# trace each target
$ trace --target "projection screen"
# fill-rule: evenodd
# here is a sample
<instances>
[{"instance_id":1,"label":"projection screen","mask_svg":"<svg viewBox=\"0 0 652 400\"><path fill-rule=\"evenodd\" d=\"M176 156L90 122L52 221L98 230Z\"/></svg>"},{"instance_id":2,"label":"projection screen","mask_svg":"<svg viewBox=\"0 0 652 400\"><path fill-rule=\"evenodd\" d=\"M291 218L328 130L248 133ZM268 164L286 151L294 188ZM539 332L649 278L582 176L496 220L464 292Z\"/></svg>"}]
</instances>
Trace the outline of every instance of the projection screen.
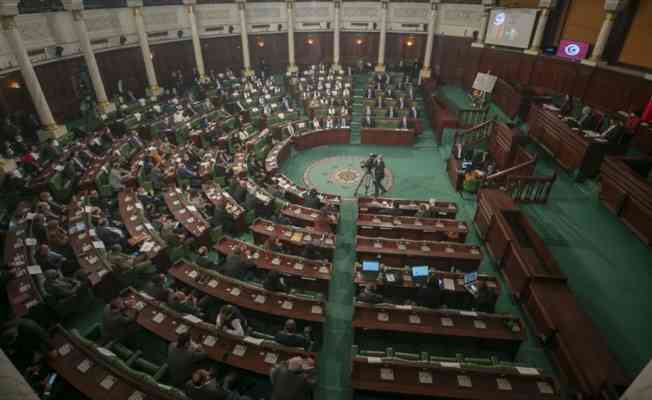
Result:
<instances>
[{"instance_id":1,"label":"projection screen","mask_svg":"<svg viewBox=\"0 0 652 400\"><path fill-rule=\"evenodd\" d=\"M493 9L490 14L485 42L488 44L525 49L529 47L532 34L535 26L537 13L537 9Z\"/></svg>"}]
</instances>

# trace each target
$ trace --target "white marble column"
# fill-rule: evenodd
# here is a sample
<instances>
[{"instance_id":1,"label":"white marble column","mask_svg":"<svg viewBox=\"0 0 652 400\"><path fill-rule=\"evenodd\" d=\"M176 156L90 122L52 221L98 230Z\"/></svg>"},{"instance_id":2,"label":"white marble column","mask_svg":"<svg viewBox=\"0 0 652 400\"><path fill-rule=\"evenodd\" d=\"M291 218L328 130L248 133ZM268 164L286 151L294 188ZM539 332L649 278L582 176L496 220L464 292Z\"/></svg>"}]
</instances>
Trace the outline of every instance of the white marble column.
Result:
<instances>
[{"instance_id":1,"label":"white marble column","mask_svg":"<svg viewBox=\"0 0 652 400\"><path fill-rule=\"evenodd\" d=\"M541 53L541 46L543 39L543 37L547 23L550 12L549 8L545 7L540 10L540 14L537 23L536 28L532 42L531 46L528 50L524 51L529 54L535 55Z\"/></svg>"},{"instance_id":2,"label":"white marble column","mask_svg":"<svg viewBox=\"0 0 652 400\"><path fill-rule=\"evenodd\" d=\"M422 70L420 72L420 79L430 78L431 74L431 64L432 51L434 40L434 36L435 32L438 28L439 16L438 18L439 13L438 6L441 0L431 0L431 7L428 26L427 37L425 52Z\"/></svg>"},{"instance_id":3,"label":"white marble column","mask_svg":"<svg viewBox=\"0 0 652 400\"><path fill-rule=\"evenodd\" d=\"M294 6L295 8L294 0L286 0L287 10L287 15L288 37L288 59L289 63L287 71L291 73L298 71L295 60L295 53L294 30Z\"/></svg>"},{"instance_id":4,"label":"white marble column","mask_svg":"<svg viewBox=\"0 0 652 400\"><path fill-rule=\"evenodd\" d=\"M246 2L243 0L238 0L238 4L240 24L241 43L243 59L244 68L243 73L246 76L250 76L254 74L254 72L251 67L248 38L247 30L246 13Z\"/></svg>"},{"instance_id":5,"label":"white marble column","mask_svg":"<svg viewBox=\"0 0 652 400\"><path fill-rule=\"evenodd\" d=\"M591 55L588 61L588 64L596 64L603 61L603 55L605 48L613 27L616 17L616 11L606 11L606 14Z\"/></svg>"},{"instance_id":6,"label":"white marble column","mask_svg":"<svg viewBox=\"0 0 652 400\"><path fill-rule=\"evenodd\" d=\"M482 0L483 7L483 13L481 23L481 25L476 42L472 43L472 47L484 47L485 40L488 26L490 13L491 9L495 3L495 0Z\"/></svg>"},{"instance_id":7,"label":"white marble column","mask_svg":"<svg viewBox=\"0 0 652 400\"><path fill-rule=\"evenodd\" d=\"M97 104L97 108L100 113L106 113L115 111L115 105L109 102L104 85L90 40L86 24L83 17L83 13L81 9L73 9L71 11L73 18L76 31L84 58L95 93Z\"/></svg>"},{"instance_id":8,"label":"white marble column","mask_svg":"<svg viewBox=\"0 0 652 400\"><path fill-rule=\"evenodd\" d=\"M381 4L380 34L379 42L378 59L375 69L376 72L385 72L384 58L385 60L386 31L387 19L388 6L389 0L382 0L380 4Z\"/></svg>"},{"instance_id":9,"label":"white marble column","mask_svg":"<svg viewBox=\"0 0 652 400\"><path fill-rule=\"evenodd\" d=\"M197 70L199 77L200 81L202 81L206 78L205 67L203 58L203 54L198 30L197 21L195 13L195 8L196 0L183 0L183 4L185 5L191 31L193 47Z\"/></svg>"},{"instance_id":10,"label":"white marble column","mask_svg":"<svg viewBox=\"0 0 652 400\"><path fill-rule=\"evenodd\" d=\"M142 0L128 0L128 7L132 8L137 32L139 39L139 43L145 67L148 84L147 92L149 96L159 96L162 92L162 91L158 84L157 78L152 59L152 54L149 46L146 29L143 16L143 5Z\"/></svg>"},{"instance_id":11,"label":"white marble column","mask_svg":"<svg viewBox=\"0 0 652 400\"><path fill-rule=\"evenodd\" d=\"M57 125L50 108L25 47L20 33L16 25L15 16L18 13L16 8L16 14L10 15L5 14L0 17L3 31L6 39L19 66L24 80L38 115L42 128L39 132L39 138L43 140L62 136L66 133L66 129L64 125Z\"/></svg>"},{"instance_id":12,"label":"white marble column","mask_svg":"<svg viewBox=\"0 0 652 400\"><path fill-rule=\"evenodd\" d=\"M333 31L333 65L337 70L341 70L340 59L340 28L341 6L341 0L334 0L334 8Z\"/></svg>"}]
</instances>

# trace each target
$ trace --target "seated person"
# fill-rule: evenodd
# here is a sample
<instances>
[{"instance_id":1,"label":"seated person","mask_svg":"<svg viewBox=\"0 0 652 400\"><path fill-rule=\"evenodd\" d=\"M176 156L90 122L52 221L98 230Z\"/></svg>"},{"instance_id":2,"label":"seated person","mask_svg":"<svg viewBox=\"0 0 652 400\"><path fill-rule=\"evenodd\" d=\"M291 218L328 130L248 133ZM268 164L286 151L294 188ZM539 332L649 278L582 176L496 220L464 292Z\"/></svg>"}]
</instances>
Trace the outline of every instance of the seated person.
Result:
<instances>
[{"instance_id":1,"label":"seated person","mask_svg":"<svg viewBox=\"0 0 652 400\"><path fill-rule=\"evenodd\" d=\"M117 244L123 247L129 246L128 241L127 235L123 231L117 227L110 224L108 218L101 218L96 229L97 236L107 247L111 247Z\"/></svg>"},{"instance_id":2,"label":"seated person","mask_svg":"<svg viewBox=\"0 0 652 400\"><path fill-rule=\"evenodd\" d=\"M431 218L431 213L428 204L423 204L419 205L419 208L415 215L416 218Z\"/></svg>"},{"instance_id":3,"label":"seated person","mask_svg":"<svg viewBox=\"0 0 652 400\"><path fill-rule=\"evenodd\" d=\"M0 347L10 358L17 368L21 370L31 364L36 360L42 359L44 356L49 355L52 347L49 336L46 330L33 320L26 318L18 318L5 323L0 329ZM56 356L56 353L51 354Z\"/></svg>"},{"instance_id":4,"label":"seated person","mask_svg":"<svg viewBox=\"0 0 652 400\"><path fill-rule=\"evenodd\" d=\"M122 341L137 331L139 327L135 320L135 315L128 307L128 303L123 299L117 296L111 303L106 305L104 309L102 323L102 342L106 343L112 340Z\"/></svg>"},{"instance_id":5,"label":"seated person","mask_svg":"<svg viewBox=\"0 0 652 400\"><path fill-rule=\"evenodd\" d=\"M321 233L325 233L332 234L333 230L331 226L331 220L327 211L326 208L321 208L318 215L315 219L313 223L312 229L317 232Z\"/></svg>"},{"instance_id":6,"label":"seated person","mask_svg":"<svg viewBox=\"0 0 652 400\"><path fill-rule=\"evenodd\" d=\"M441 307L441 289L439 284L439 280L434 274L429 274L426 284L419 288L417 292L416 301L417 305L424 307L431 308L435 309Z\"/></svg>"},{"instance_id":7,"label":"seated person","mask_svg":"<svg viewBox=\"0 0 652 400\"><path fill-rule=\"evenodd\" d=\"M166 274L155 274L145 283L142 290L156 300L163 302L167 302L170 297L172 293L171 289L166 287Z\"/></svg>"},{"instance_id":8,"label":"seated person","mask_svg":"<svg viewBox=\"0 0 652 400\"><path fill-rule=\"evenodd\" d=\"M279 272L273 270L268 272L263 283L263 287L267 290L273 292L288 292L288 287L283 277Z\"/></svg>"},{"instance_id":9,"label":"seated person","mask_svg":"<svg viewBox=\"0 0 652 400\"><path fill-rule=\"evenodd\" d=\"M369 115L367 115L363 118L362 122L362 126L365 127L369 128L373 128L375 125L374 119Z\"/></svg>"},{"instance_id":10,"label":"seated person","mask_svg":"<svg viewBox=\"0 0 652 400\"><path fill-rule=\"evenodd\" d=\"M150 261L149 262L146 254L141 254L138 256L130 256L124 253L121 246L118 244L114 244L111 248L107 255L107 259L114 269L114 271L124 274L133 271L137 273L151 273L153 267Z\"/></svg>"},{"instance_id":11,"label":"seated person","mask_svg":"<svg viewBox=\"0 0 652 400\"><path fill-rule=\"evenodd\" d=\"M314 360L311 358L304 358L298 356L285 361L280 362L273 366L270 372L270 378L273 386L270 400L309 400L313 398L313 392L316 382L316 376L314 368Z\"/></svg>"},{"instance_id":12,"label":"seated person","mask_svg":"<svg viewBox=\"0 0 652 400\"><path fill-rule=\"evenodd\" d=\"M203 319L204 313L200 307L201 303L192 295L188 295L180 290L176 290L172 296L172 298L168 304L170 308L180 313L185 314L191 314Z\"/></svg>"},{"instance_id":13,"label":"seated person","mask_svg":"<svg viewBox=\"0 0 652 400\"><path fill-rule=\"evenodd\" d=\"M221 307L216 319L216 327L221 330L231 335L240 336L246 336L248 329L248 323L244 316L241 312L238 307L228 304Z\"/></svg>"},{"instance_id":14,"label":"seated person","mask_svg":"<svg viewBox=\"0 0 652 400\"><path fill-rule=\"evenodd\" d=\"M365 285L361 293L357 297L357 301L365 303L376 304L384 302L383 296L376 292L376 286L372 284L367 284L369 285Z\"/></svg>"},{"instance_id":15,"label":"seated person","mask_svg":"<svg viewBox=\"0 0 652 400\"><path fill-rule=\"evenodd\" d=\"M310 336L311 330L309 326L306 326L304 330L303 335L298 333L297 332L296 322L292 319L287 319L284 325L284 329L276 333L274 340L280 344L285 346L292 347L300 347L306 349L310 346Z\"/></svg>"},{"instance_id":16,"label":"seated person","mask_svg":"<svg viewBox=\"0 0 652 400\"><path fill-rule=\"evenodd\" d=\"M49 192L42 192L39 196L40 201L47 203L52 211L55 213L60 215L64 213L67 209L67 207L56 202L53 198Z\"/></svg>"},{"instance_id":17,"label":"seated person","mask_svg":"<svg viewBox=\"0 0 652 400\"><path fill-rule=\"evenodd\" d=\"M232 277L238 279L243 279L247 277L252 271L256 267L250 266L243 256L242 251L239 247L235 247L232 253L226 257L225 261L219 269L219 272L227 276Z\"/></svg>"},{"instance_id":18,"label":"seated person","mask_svg":"<svg viewBox=\"0 0 652 400\"><path fill-rule=\"evenodd\" d=\"M218 384L216 377L211 374L211 372L205 369L198 369L192 375L191 380L185 383L184 389L186 393L191 400L251 400L251 398L247 396L242 396L237 392L229 388L230 383L226 378L222 384Z\"/></svg>"},{"instance_id":19,"label":"seated person","mask_svg":"<svg viewBox=\"0 0 652 400\"><path fill-rule=\"evenodd\" d=\"M493 313L495 305L496 299L496 295L494 291L486 285L485 281L480 280L476 282L477 291L476 296L474 300L474 308L482 312L489 313Z\"/></svg>"},{"instance_id":20,"label":"seated person","mask_svg":"<svg viewBox=\"0 0 652 400\"><path fill-rule=\"evenodd\" d=\"M316 209L316 210L320 208L321 204L317 191L314 189L310 189L304 200L304 202L303 206L309 208Z\"/></svg>"},{"instance_id":21,"label":"seated person","mask_svg":"<svg viewBox=\"0 0 652 400\"><path fill-rule=\"evenodd\" d=\"M200 246L197 251L197 256L195 259L196 264L203 268L215 270L217 269L217 263L209 257L208 247L204 246Z\"/></svg>"},{"instance_id":22,"label":"seated person","mask_svg":"<svg viewBox=\"0 0 652 400\"><path fill-rule=\"evenodd\" d=\"M43 270L64 270L68 262L68 259L62 255L50 249L49 244L41 244L38 251L35 256L37 264L41 266Z\"/></svg>"},{"instance_id":23,"label":"seated person","mask_svg":"<svg viewBox=\"0 0 652 400\"><path fill-rule=\"evenodd\" d=\"M169 383L174 386L179 387L185 383L191 377L191 373L198 363L207 359L207 354L201 350L200 346L192 341L189 331L178 335L176 342L172 342L168 346L167 362L168 368Z\"/></svg>"},{"instance_id":24,"label":"seated person","mask_svg":"<svg viewBox=\"0 0 652 400\"><path fill-rule=\"evenodd\" d=\"M87 290L86 286L76 279L65 277L57 270L51 269L44 272L45 281L44 286L45 291L57 302L63 302L74 297L81 295Z\"/></svg>"},{"instance_id":25,"label":"seated person","mask_svg":"<svg viewBox=\"0 0 652 400\"><path fill-rule=\"evenodd\" d=\"M283 225L292 225L291 220L279 210L279 211L274 214L270 219L273 223Z\"/></svg>"}]
</instances>

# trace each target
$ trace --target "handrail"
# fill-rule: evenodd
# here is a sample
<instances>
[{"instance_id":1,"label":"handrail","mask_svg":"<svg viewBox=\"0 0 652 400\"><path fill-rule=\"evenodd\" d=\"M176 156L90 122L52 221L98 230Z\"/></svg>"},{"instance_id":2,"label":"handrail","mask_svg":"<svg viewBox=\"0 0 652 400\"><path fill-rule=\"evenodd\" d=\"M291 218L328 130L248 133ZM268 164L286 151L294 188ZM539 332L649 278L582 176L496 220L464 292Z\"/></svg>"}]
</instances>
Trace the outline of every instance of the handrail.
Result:
<instances>
[{"instance_id":1,"label":"handrail","mask_svg":"<svg viewBox=\"0 0 652 400\"><path fill-rule=\"evenodd\" d=\"M542 203L546 203L557 176L556 171L550 176L510 176L508 177L506 185L506 190L512 198L519 202Z\"/></svg>"},{"instance_id":2,"label":"handrail","mask_svg":"<svg viewBox=\"0 0 652 400\"><path fill-rule=\"evenodd\" d=\"M474 145L479 143L487 139L494 132L492 128L495 120L492 118L470 128L455 132L452 150L454 152L457 144L461 144L463 148L464 147L470 145ZM464 138L468 136L468 139Z\"/></svg>"},{"instance_id":3,"label":"handrail","mask_svg":"<svg viewBox=\"0 0 652 400\"><path fill-rule=\"evenodd\" d=\"M532 156L530 153L524 152L532 158L516 165L488 176L484 179L483 186L492 186L485 183L488 182L496 182L496 184L501 184L501 178L505 177L508 178L516 172L535 165L537 161L537 155ZM527 175L519 175L522 176L531 176L532 171L526 171L531 173Z\"/></svg>"}]
</instances>

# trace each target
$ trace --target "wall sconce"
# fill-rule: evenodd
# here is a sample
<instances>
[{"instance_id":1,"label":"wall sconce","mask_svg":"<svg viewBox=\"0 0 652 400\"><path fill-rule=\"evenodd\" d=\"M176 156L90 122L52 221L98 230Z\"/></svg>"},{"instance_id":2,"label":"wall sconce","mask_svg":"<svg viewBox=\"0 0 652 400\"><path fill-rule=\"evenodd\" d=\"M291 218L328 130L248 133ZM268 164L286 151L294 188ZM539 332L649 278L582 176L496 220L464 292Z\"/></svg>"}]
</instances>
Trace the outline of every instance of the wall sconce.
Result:
<instances>
[{"instance_id":1,"label":"wall sconce","mask_svg":"<svg viewBox=\"0 0 652 400\"><path fill-rule=\"evenodd\" d=\"M127 38L123 35L121 35L119 39L121 45L123 45L127 42Z\"/></svg>"},{"instance_id":2,"label":"wall sconce","mask_svg":"<svg viewBox=\"0 0 652 400\"><path fill-rule=\"evenodd\" d=\"M182 38L184 33L183 30L178 30L177 35L180 40Z\"/></svg>"},{"instance_id":3,"label":"wall sconce","mask_svg":"<svg viewBox=\"0 0 652 400\"><path fill-rule=\"evenodd\" d=\"M362 45L364 42L365 41L361 38L357 38L355 42L358 45Z\"/></svg>"},{"instance_id":4,"label":"wall sconce","mask_svg":"<svg viewBox=\"0 0 652 400\"><path fill-rule=\"evenodd\" d=\"M414 38L411 37L409 38L405 41L405 45L409 47L412 47L413 46L415 42L414 43Z\"/></svg>"},{"instance_id":5,"label":"wall sconce","mask_svg":"<svg viewBox=\"0 0 652 400\"><path fill-rule=\"evenodd\" d=\"M14 89L20 89L21 87L20 83L17 81L9 81L8 83L8 87Z\"/></svg>"},{"instance_id":6,"label":"wall sconce","mask_svg":"<svg viewBox=\"0 0 652 400\"><path fill-rule=\"evenodd\" d=\"M312 37L308 37L310 38L307 38L306 43L308 45L313 45L315 42L313 38Z\"/></svg>"},{"instance_id":7,"label":"wall sconce","mask_svg":"<svg viewBox=\"0 0 652 400\"><path fill-rule=\"evenodd\" d=\"M265 43L263 39L259 38L258 38L256 43L258 47L263 48L265 45Z\"/></svg>"},{"instance_id":8,"label":"wall sconce","mask_svg":"<svg viewBox=\"0 0 652 400\"><path fill-rule=\"evenodd\" d=\"M55 49L55 56L58 57L62 57L64 49L62 46L56 46Z\"/></svg>"}]
</instances>

